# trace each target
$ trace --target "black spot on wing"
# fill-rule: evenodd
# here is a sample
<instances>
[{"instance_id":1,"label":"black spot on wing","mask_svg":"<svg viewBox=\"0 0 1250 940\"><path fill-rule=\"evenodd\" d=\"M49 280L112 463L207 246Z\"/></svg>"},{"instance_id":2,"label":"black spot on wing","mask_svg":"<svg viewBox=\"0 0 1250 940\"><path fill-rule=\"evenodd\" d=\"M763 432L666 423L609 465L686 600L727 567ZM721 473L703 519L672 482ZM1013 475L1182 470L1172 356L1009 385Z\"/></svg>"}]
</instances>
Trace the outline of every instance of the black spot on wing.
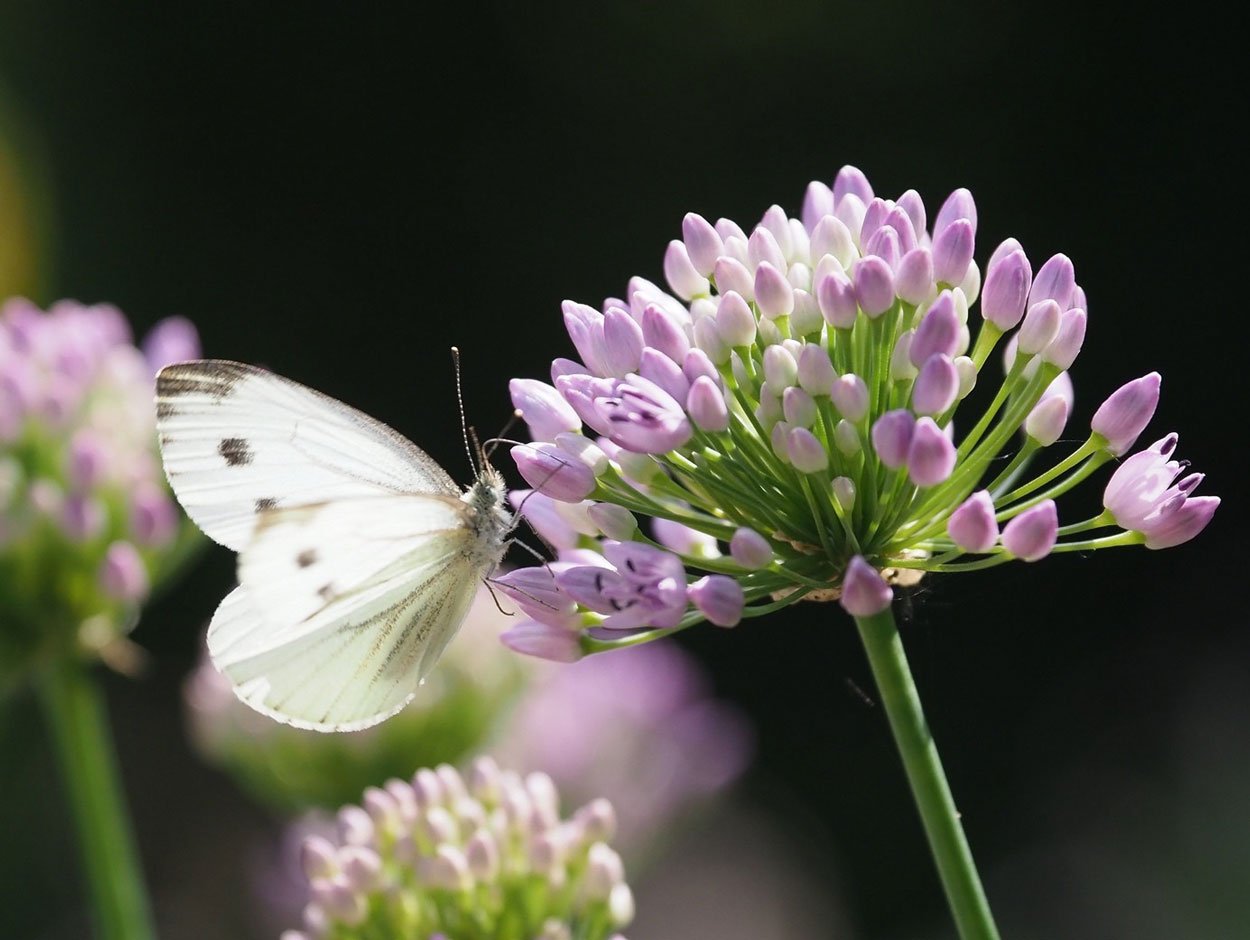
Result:
<instances>
[{"instance_id":1,"label":"black spot on wing","mask_svg":"<svg viewBox=\"0 0 1250 940\"><path fill-rule=\"evenodd\" d=\"M253 458L247 440L242 438L226 438L221 441L218 447L218 452L226 461L229 466L240 466L250 464Z\"/></svg>"},{"instance_id":2,"label":"black spot on wing","mask_svg":"<svg viewBox=\"0 0 1250 940\"><path fill-rule=\"evenodd\" d=\"M274 509L277 505L277 499L273 497L263 497L255 500L255 512L262 513Z\"/></svg>"},{"instance_id":3,"label":"black spot on wing","mask_svg":"<svg viewBox=\"0 0 1250 940\"><path fill-rule=\"evenodd\" d=\"M318 558L318 552L314 549L310 548L299 552L296 558L297 565L301 568L307 568L316 562Z\"/></svg>"},{"instance_id":4,"label":"black spot on wing","mask_svg":"<svg viewBox=\"0 0 1250 940\"><path fill-rule=\"evenodd\" d=\"M334 590L331 584L327 584L319 588L317 593L324 601L329 602L334 598L335 594Z\"/></svg>"}]
</instances>

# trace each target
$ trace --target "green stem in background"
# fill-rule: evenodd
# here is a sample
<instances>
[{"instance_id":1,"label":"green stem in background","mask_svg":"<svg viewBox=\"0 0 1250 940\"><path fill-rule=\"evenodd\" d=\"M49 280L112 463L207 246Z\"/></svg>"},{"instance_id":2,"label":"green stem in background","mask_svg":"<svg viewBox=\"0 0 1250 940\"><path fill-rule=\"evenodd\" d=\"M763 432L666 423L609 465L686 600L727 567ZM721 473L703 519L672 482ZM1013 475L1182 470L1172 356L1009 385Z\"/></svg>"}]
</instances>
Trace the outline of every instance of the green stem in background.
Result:
<instances>
[{"instance_id":1,"label":"green stem in background","mask_svg":"<svg viewBox=\"0 0 1250 940\"><path fill-rule=\"evenodd\" d=\"M891 609L887 608L879 614L855 619L906 773L956 926L961 940L998 940L999 936L932 737L928 729Z\"/></svg>"},{"instance_id":2,"label":"green stem in background","mask_svg":"<svg viewBox=\"0 0 1250 940\"><path fill-rule=\"evenodd\" d=\"M66 793L71 803L95 914L95 926L100 940L149 940L154 936L151 917L119 780L102 696L92 680L87 663L69 659L54 664L39 677L41 698L56 750Z\"/></svg>"}]
</instances>

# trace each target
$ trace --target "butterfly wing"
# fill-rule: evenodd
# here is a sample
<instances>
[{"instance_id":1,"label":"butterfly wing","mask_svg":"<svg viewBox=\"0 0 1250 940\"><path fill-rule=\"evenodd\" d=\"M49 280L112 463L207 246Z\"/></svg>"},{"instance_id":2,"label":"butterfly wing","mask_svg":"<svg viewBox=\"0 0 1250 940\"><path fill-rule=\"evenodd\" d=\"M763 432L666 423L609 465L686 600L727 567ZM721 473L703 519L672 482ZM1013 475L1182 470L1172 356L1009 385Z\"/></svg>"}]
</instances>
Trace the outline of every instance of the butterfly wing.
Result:
<instances>
[{"instance_id":1,"label":"butterfly wing","mask_svg":"<svg viewBox=\"0 0 1250 940\"><path fill-rule=\"evenodd\" d=\"M440 497L409 496L359 499L267 513L239 560L240 586L223 601L209 629L208 648L215 665L230 679L238 696L250 706L292 725L326 731L358 730L382 720L406 705L463 621L485 568L499 558L478 550L475 533L463 520L469 508L459 501Z\"/></svg>"},{"instance_id":2,"label":"butterfly wing","mask_svg":"<svg viewBox=\"0 0 1250 940\"><path fill-rule=\"evenodd\" d=\"M171 365L162 370L157 381L157 423L164 467L174 493L193 521L214 540L239 552L248 543L259 515L276 507L308 505L334 500L411 493L432 493L459 498L460 491L439 465L408 440L384 424L332 398L258 367L221 360L205 360Z\"/></svg>"}]
</instances>

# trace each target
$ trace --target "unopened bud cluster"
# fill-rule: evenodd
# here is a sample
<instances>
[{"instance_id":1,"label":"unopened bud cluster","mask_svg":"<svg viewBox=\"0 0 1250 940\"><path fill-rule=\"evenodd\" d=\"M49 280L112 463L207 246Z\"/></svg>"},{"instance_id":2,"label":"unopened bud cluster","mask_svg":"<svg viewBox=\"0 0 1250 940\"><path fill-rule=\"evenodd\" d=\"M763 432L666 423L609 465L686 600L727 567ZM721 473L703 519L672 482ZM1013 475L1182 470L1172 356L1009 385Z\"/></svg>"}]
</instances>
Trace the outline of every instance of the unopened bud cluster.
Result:
<instances>
[{"instance_id":1,"label":"unopened bud cluster","mask_svg":"<svg viewBox=\"0 0 1250 940\"><path fill-rule=\"evenodd\" d=\"M1125 462L1098 517L1062 525L1055 498L1131 447L1153 417L1161 384L1157 372L1129 382L1099 406L1075 450L1062 458L1046 458L1064 436L1074 403L1068 372L1084 343L1088 305L1071 260L1058 253L1036 267L1016 239L1001 242L982 269L974 262L978 211L968 190L952 192L932 219L914 189L892 200L878 197L861 171L844 166L831 185L811 183L798 219L774 205L750 232L724 218L713 224L692 212L663 258L671 293L639 277L599 308L566 301L563 316L579 360L555 359L550 383L515 378L510 391L535 441L512 449L518 469L534 491L518 493L523 512L558 553L552 565L509 574L503 588L530 618L504 636L514 649L566 660L605 646L605 631L651 627L657 636L705 619L724 627L804 597L841 600L856 615L884 608L903 569L949 572L1114 545L1172 546L1193 537L1209 522L1219 499L1191 495L1201 479L1170 458L1176 441L1165 437L1142 460ZM993 350L1005 339L1005 376L986 366ZM1120 531L1094 539L1085 533L1108 525Z\"/></svg>"},{"instance_id":2,"label":"unopened bud cluster","mask_svg":"<svg viewBox=\"0 0 1250 940\"><path fill-rule=\"evenodd\" d=\"M170 495L157 457L153 392L154 373L168 362L198 356L199 344L193 325L180 318L165 319L136 349L127 319L113 306L57 302L46 313L27 300L13 299L0 306L0 655L5 666L19 665L61 646L102 648L133 620L134 611L176 556L175 546L193 538Z\"/></svg>"},{"instance_id":3,"label":"unopened bud cluster","mask_svg":"<svg viewBox=\"0 0 1250 940\"><path fill-rule=\"evenodd\" d=\"M366 791L361 805L340 809L338 842L312 836L304 843L302 863L310 885L302 929L284 932L283 940L569 940L624 940L616 932L633 918L634 904L619 855L608 845L617 824L610 802L598 798L562 819L556 787L545 773L520 774L500 769L490 758L478 758L464 777L448 764L418 771L411 781L394 780Z\"/></svg>"}]
</instances>

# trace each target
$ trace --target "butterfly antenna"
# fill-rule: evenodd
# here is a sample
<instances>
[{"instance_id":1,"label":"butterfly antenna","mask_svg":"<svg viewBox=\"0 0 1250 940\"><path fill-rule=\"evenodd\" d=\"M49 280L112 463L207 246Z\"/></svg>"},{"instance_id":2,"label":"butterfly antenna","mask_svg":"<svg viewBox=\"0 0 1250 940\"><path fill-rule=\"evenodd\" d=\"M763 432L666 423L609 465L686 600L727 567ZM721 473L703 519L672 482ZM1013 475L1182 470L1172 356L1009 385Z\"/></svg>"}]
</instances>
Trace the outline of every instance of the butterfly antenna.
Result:
<instances>
[{"instance_id":1,"label":"butterfly antenna","mask_svg":"<svg viewBox=\"0 0 1250 940\"><path fill-rule=\"evenodd\" d=\"M451 352L454 366L456 394L463 439L470 466L475 476L480 475L480 470L474 456L474 451L470 444L470 432L467 424L462 391L460 352L457 346L451 346Z\"/></svg>"},{"instance_id":2,"label":"butterfly antenna","mask_svg":"<svg viewBox=\"0 0 1250 940\"><path fill-rule=\"evenodd\" d=\"M515 409L503 427L494 438L488 439L485 443L487 449L484 456L488 461L499 443L517 443L507 439L504 437L522 416L522 412L518 409Z\"/></svg>"}]
</instances>

